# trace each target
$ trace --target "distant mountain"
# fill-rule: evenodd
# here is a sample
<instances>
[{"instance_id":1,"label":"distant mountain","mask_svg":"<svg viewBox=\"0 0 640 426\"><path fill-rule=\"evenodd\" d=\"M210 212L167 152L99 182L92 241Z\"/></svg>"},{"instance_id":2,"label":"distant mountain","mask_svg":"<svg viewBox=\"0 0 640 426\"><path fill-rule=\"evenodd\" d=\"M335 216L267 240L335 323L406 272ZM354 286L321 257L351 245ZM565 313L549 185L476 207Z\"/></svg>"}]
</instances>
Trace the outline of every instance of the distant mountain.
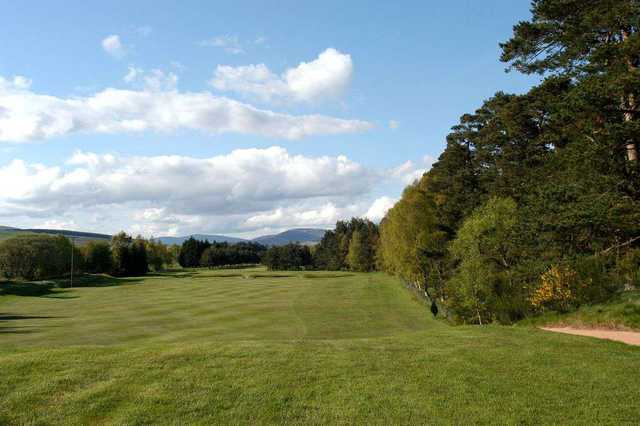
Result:
<instances>
[{"instance_id":1,"label":"distant mountain","mask_svg":"<svg viewBox=\"0 0 640 426\"><path fill-rule=\"evenodd\" d=\"M67 230L49 229L23 229L5 226L0 226L0 238L3 234L6 237L21 233L39 233L53 235L62 235L74 239L77 244L83 244L89 241L94 241L98 240L107 241L111 241L111 235L87 232Z\"/></svg>"},{"instance_id":2,"label":"distant mountain","mask_svg":"<svg viewBox=\"0 0 640 426\"><path fill-rule=\"evenodd\" d=\"M180 245L186 240L192 236L199 240L233 243L252 241L268 246L278 246L297 242L302 244L311 245L318 243L324 235L327 230L310 228L299 228L285 231L279 234L269 235L258 237L251 240L221 235L198 234L176 237L159 237L158 240L165 244L172 245ZM9 237L18 233L41 233L55 235L62 235L74 238L77 244L82 244L94 240L111 241L111 235L96 233L68 230L46 229L23 229L0 225L0 239Z\"/></svg>"},{"instance_id":3,"label":"distant mountain","mask_svg":"<svg viewBox=\"0 0 640 426\"><path fill-rule=\"evenodd\" d=\"M202 241L206 240L210 241L234 243L252 241L268 246L278 246L296 242L309 245L318 243L324 235L327 230L306 228L288 230L278 234L258 237L250 240L219 235L196 234L178 237L162 237L156 238L165 244L172 245L172 244L179 245L192 236L196 239Z\"/></svg>"},{"instance_id":4,"label":"distant mountain","mask_svg":"<svg viewBox=\"0 0 640 426\"><path fill-rule=\"evenodd\" d=\"M279 246L297 242L302 244L311 245L318 243L322 238L327 230L310 228L299 228L285 231L281 233L273 235L268 235L255 238L252 241L269 246Z\"/></svg>"},{"instance_id":5,"label":"distant mountain","mask_svg":"<svg viewBox=\"0 0 640 426\"><path fill-rule=\"evenodd\" d=\"M210 242L218 242L220 243L225 242L233 244L233 243L244 242L249 241L239 238L231 237L219 235L197 234L192 234L192 235L176 237L160 237L156 239L160 241L164 244L171 245L181 245L185 241L191 237L193 237L198 240L204 241L206 240Z\"/></svg>"}]
</instances>

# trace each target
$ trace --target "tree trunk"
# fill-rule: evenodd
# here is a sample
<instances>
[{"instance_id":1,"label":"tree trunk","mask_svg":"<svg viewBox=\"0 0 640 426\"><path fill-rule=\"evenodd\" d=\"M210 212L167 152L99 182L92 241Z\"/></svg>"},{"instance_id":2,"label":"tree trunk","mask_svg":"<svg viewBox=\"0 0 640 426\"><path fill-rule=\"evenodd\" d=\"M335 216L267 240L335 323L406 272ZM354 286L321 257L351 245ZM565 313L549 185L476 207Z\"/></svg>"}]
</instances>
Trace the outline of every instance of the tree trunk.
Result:
<instances>
[{"instance_id":1,"label":"tree trunk","mask_svg":"<svg viewBox=\"0 0 640 426\"><path fill-rule=\"evenodd\" d=\"M635 97L633 93L627 93L624 97L623 102L625 111L623 117L625 123L633 121L637 105ZM628 140L626 144L627 158L628 161L636 163L638 160L638 151L636 143L632 140ZM634 73L637 67L633 57L627 57L626 60L627 66L630 73ZM622 41L625 43L631 34L629 30L622 30Z\"/></svg>"},{"instance_id":2,"label":"tree trunk","mask_svg":"<svg viewBox=\"0 0 640 426\"><path fill-rule=\"evenodd\" d=\"M625 122L631 122L634 118L634 112L636 108L636 103L635 98L633 94L628 94L625 98L625 111L623 116ZM627 155L627 160L631 162L638 162L638 152L636 144L633 140L628 140L626 145Z\"/></svg>"}]
</instances>

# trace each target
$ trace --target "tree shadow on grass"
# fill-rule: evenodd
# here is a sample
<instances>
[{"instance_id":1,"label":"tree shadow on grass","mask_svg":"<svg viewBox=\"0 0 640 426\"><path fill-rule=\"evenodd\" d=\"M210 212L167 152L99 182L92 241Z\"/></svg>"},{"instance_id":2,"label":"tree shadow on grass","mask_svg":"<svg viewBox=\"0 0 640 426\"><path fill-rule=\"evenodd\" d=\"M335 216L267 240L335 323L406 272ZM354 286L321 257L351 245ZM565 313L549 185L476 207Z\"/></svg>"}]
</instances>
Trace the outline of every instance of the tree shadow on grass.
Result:
<instances>
[{"instance_id":1,"label":"tree shadow on grass","mask_svg":"<svg viewBox=\"0 0 640 426\"><path fill-rule=\"evenodd\" d=\"M0 282L0 296L8 295L38 297L45 297L60 292L54 282L48 281L44 281L42 282Z\"/></svg>"},{"instance_id":2,"label":"tree shadow on grass","mask_svg":"<svg viewBox=\"0 0 640 426\"><path fill-rule=\"evenodd\" d=\"M73 278L73 287L85 288L90 287L108 287L138 284L142 282L144 277L115 277L103 274L83 274ZM64 279L54 280L55 286L59 288L70 288L70 280L66 278Z\"/></svg>"},{"instance_id":3,"label":"tree shadow on grass","mask_svg":"<svg viewBox=\"0 0 640 426\"><path fill-rule=\"evenodd\" d=\"M197 272L189 271L186 272L181 270L177 270L173 271L169 271L151 272L147 273L144 277L155 277L172 278L176 279L189 278L197 277Z\"/></svg>"},{"instance_id":4,"label":"tree shadow on grass","mask_svg":"<svg viewBox=\"0 0 640 426\"><path fill-rule=\"evenodd\" d=\"M0 281L0 296L9 295L15 296L38 297L42 297L62 299L71 299L79 297L70 293L70 280L67 278L42 281L27 281L23 282L15 281ZM132 277L118 278L106 275L94 274L85 274L74 277L73 288L102 287L107 287L139 284L143 281L143 277Z\"/></svg>"},{"instance_id":5,"label":"tree shadow on grass","mask_svg":"<svg viewBox=\"0 0 640 426\"><path fill-rule=\"evenodd\" d=\"M0 334L28 334L33 333L38 331L37 326L27 325L16 325L12 323L7 326L6 322L11 322L25 320L41 319L64 318L64 317L47 316L35 315L24 315L8 314L0 313Z\"/></svg>"}]
</instances>

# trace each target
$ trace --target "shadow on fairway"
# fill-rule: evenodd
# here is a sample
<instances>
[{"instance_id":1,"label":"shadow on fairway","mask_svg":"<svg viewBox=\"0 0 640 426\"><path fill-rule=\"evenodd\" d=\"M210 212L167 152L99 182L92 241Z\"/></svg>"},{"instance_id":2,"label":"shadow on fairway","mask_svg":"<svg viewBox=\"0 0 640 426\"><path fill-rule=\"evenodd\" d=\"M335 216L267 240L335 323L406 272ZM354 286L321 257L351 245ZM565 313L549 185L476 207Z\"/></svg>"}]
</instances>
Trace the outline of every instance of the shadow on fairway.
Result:
<instances>
[{"instance_id":1,"label":"shadow on fairway","mask_svg":"<svg viewBox=\"0 0 640 426\"><path fill-rule=\"evenodd\" d=\"M24 320L41 319L63 318L64 317L46 316L22 315L10 314L6 314L0 313L0 334L26 334L33 333L38 331L36 326L24 325L16 325L13 323L6 327L6 323Z\"/></svg>"},{"instance_id":2,"label":"shadow on fairway","mask_svg":"<svg viewBox=\"0 0 640 426\"><path fill-rule=\"evenodd\" d=\"M181 270L174 271L172 270L166 270L168 271L156 272L150 272L144 275L144 277L157 277L177 279L190 278L203 278L198 276L196 272L185 272Z\"/></svg>"},{"instance_id":3,"label":"shadow on fairway","mask_svg":"<svg viewBox=\"0 0 640 426\"><path fill-rule=\"evenodd\" d=\"M285 274L252 274L248 276L255 279L258 278L286 278L295 277L295 275Z\"/></svg>"},{"instance_id":4,"label":"shadow on fairway","mask_svg":"<svg viewBox=\"0 0 640 426\"><path fill-rule=\"evenodd\" d=\"M67 277L63 279L59 279L44 281L16 282L10 281L0 282L0 296L8 295L34 297L43 297L63 299L71 299L79 297L69 294L70 281ZM86 274L74 277L73 288L100 287L107 287L140 284L143 280L143 277L136 277L118 278L106 275L101 275Z\"/></svg>"},{"instance_id":5,"label":"shadow on fairway","mask_svg":"<svg viewBox=\"0 0 640 426\"><path fill-rule=\"evenodd\" d=\"M53 282L48 281L44 282L0 282L0 296L8 295L38 297L45 297L60 292L56 289L57 285Z\"/></svg>"},{"instance_id":6,"label":"shadow on fairway","mask_svg":"<svg viewBox=\"0 0 640 426\"><path fill-rule=\"evenodd\" d=\"M89 287L107 287L129 285L139 284L143 281L144 277L125 277L121 278L100 274L85 274L74 278L73 287L80 287L84 288ZM63 288L69 288L70 284L69 279L63 279L54 281L56 287Z\"/></svg>"},{"instance_id":7,"label":"shadow on fairway","mask_svg":"<svg viewBox=\"0 0 640 426\"><path fill-rule=\"evenodd\" d=\"M353 277L354 275L355 274L343 273L341 274L339 273L335 274L304 274L303 276L304 278L313 279L331 279L338 278Z\"/></svg>"}]
</instances>

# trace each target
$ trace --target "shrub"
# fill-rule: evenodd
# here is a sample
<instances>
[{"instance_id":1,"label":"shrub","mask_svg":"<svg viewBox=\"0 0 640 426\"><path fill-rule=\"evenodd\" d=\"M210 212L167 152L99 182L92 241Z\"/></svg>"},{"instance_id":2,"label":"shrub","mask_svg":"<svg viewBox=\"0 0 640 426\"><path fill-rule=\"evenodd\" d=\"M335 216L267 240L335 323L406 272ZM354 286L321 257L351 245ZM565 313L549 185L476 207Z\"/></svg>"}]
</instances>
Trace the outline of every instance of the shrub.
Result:
<instances>
[{"instance_id":1,"label":"shrub","mask_svg":"<svg viewBox=\"0 0 640 426\"><path fill-rule=\"evenodd\" d=\"M549 309L562 313L567 312L577 305L579 289L582 285L576 272L565 266L559 265L553 265L540 276L540 284L530 297L531 305L537 310L542 311Z\"/></svg>"}]
</instances>

